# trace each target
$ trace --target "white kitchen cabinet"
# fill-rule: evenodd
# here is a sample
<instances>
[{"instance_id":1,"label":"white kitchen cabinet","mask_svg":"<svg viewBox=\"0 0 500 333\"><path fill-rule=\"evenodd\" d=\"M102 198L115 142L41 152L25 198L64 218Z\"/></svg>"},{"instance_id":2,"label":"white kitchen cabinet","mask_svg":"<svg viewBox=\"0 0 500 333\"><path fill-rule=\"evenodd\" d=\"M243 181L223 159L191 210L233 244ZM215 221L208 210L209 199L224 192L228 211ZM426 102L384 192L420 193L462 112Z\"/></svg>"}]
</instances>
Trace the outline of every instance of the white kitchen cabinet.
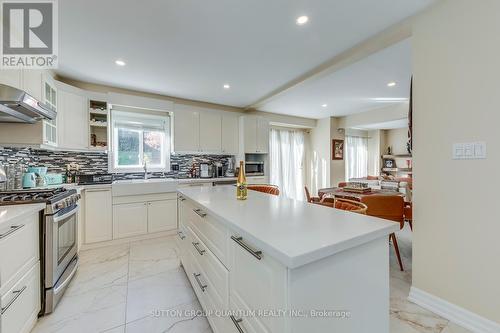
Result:
<instances>
[{"instance_id":1,"label":"white kitchen cabinet","mask_svg":"<svg viewBox=\"0 0 500 333\"><path fill-rule=\"evenodd\" d=\"M41 307L40 292L39 227L39 211L43 209L43 204L37 208L33 208L31 213L26 213L0 224L0 270L0 306L1 310L0 331L7 333L14 332L30 332L36 322L38 313ZM0 214L6 212L7 208Z\"/></svg>"},{"instance_id":2,"label":"white kitchen cabinet","mask_svg":"<svg viewBox=\"0 0 500 333\"><path fill-rule=\"evenodd\" d=\"M207 111L208 112L200 112L199 132L199 141L200 152L209 153L220 153L222 149L221 144L221 133L222 118L220 113Z\"/></svg>"},{"instance_id":3,"label":"white kitchen cabinet","mask_svg":"<svg viewBox=\"0 0 500 333\"><path fill-rule=\"evenodd\" d=\"M226 112L222 116L221 140L222 150L223 154L237 155L239 152L239 123L237 115Z\"/></svg>"},{"instance_id":4,"label":"white kitchen cabinet","mask_svg":"<svg viewBox=\"0 0 500 333\"><path fill-rule=\"evenodd\" d=\"M20 89L22 89L22 70L18 69L3 69L1 70L0 71L0 84L3 84L11 86Z\"/></svg>"},{"instance_id":5,"label":"white kitchen cabinet","mask_svg":"<svg viewBox=\"0 0 500 333\"><path fill-rule=\"evenodd\" d=\"M148 222L147 218L148 210L148 204L145 202L140 202L138 203L132 203L113 205L113 238L117 239L141 235L146 234L148 230Z\"/></svg>"},{"instance_id":6,"label":"white kitchen cabinet","mask_svg":"<svg viewBox=\"0 0 500 333\"><path fill-rule=\"evenodd\" d=\"M230 244L230 252L232 255L230 266L230 290L231 306L232 310L236 310L247 311L253 309L281 309L286 302L287 278L287 268L280 264L268 255L264 255L259 259L252 255L249 250L232 241ZM249 317L242 320L241 325L246 331L265 332L283 332L285 331L283 318L260 317ZM244 246L248 246L254 250L258 249L255 245L250 243L247 239L242 239Z\"/></svg>"},{"instance_id":7,"label":"white kitchen cabinet","mask_svg":"<svg viewBox=\"0 0 500 333\"><path fill-rule=\"evenodd\" d=\"M257 117L257 133L256 137L257 141L256 145L257 149L257 153L268 153L269 149L269 121L263 117Z\"/></svg>"},{"instance_id":8,"label":"white kitchen cabinet","mask_svg":"<svg viewBox=\"0 0 500 333\"><path fill-rule=\"evenodd\" d=\"M22 71L23 80L23 89L29 94L39 101L42 101L43 97L42 89L43 85L43 70L30 69Z\"/></svg>"},{"instance_id":9,"label":"white kitchen cabinet","mask_svg":"<svg viewBox=\"0 0 500 333\"><path fill-rule=\"evenodd\" d=\"M269 121L263 117L259 116L243 116L242 119L243 123L244 137L244 141L245 153L255 154L256 153L268 153L269 139Z\"/></svg>"},{"instance_id":10,"label":"white kitchen cabinet","mask_svg":"<svg viewBox=\"0 0 500 333\"><path fill-rule=\"evenodd\" d=\"M176 105L174 115L174 152L198 152L200 148L199 141L200 143L200 112L193 110L186 106L180 105Z\"/></svg>"},{"instance_id":11,"label":"white kitchen cabinet","mask_svg":"<svg viewBox=\"0 0 500 333\"><path fill-rule=\"evenodd\" d=\"M7 333L19 333L17 332L27 333L31 331L37 319L41 304L40 295L40 264L38 261L11 289L1 296L1 300L2 314L0 324L0 331Z\"/></svg>"},{"instance_id":12,"label":"white kitchen cabinet","mask_svg":"<svg viewBox=\"0 0 500 333\"><path fill-rule=\"evenodd\" d=\"M164 231L173 230L177 229L177 200L173 199L169 200L156 201L148 202L147 217L147 229L148 233Z\"/></svg>"},{"instance_id":13,"label":"white kitchen cabinet","mask_svg":"<svg viewBox=\"0 0 500 333\"><path fill-rule=\"evenodd\" d=\"M100 189L85 189L85 237L84 241L86 244L112 240L113 236L112 199L111 188L104 188Z\"/></svg>"},{"instance_id":14,"label":"white kitchen cabinet","mask_svg":"<svg viewBox=\"0 0 500 333\"><path fill-rule=\"evenodd\" d=\"M87 100L84 91L70 86L61 82L57 82L58 94L57 100L58 102L58 147L69 149L84 150L88 148L88 123Z\"/></svg>"}]
</instances>

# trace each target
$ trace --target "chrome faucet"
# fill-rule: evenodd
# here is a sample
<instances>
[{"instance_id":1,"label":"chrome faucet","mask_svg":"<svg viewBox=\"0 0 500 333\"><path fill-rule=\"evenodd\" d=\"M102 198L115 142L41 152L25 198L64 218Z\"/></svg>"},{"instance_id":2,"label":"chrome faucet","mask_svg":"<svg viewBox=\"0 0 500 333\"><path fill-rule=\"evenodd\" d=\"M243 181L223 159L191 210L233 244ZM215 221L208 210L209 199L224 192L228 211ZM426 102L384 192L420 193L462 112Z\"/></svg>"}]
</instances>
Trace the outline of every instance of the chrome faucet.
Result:
<instances>
[{"instance_id":1,"label":"chrome faucet","mask_svg":"<svg viewBox=\"0 0 500 333\"><path fill-rule=\"evenodd\" d=\"M143 168L144 170L144 180L147 180L148 178L147 166L147 162L144 162Z\"/></svg>"}]
</instances>

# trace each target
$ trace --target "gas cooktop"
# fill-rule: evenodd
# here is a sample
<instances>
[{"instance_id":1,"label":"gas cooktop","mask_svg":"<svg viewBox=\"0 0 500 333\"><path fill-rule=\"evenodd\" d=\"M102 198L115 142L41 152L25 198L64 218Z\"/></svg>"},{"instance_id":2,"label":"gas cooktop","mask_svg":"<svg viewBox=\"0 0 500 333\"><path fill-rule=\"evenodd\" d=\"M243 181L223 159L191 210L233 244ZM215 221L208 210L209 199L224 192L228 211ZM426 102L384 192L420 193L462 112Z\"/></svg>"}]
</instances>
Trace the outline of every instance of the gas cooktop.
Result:
<instances>
[{"instance_id":1,"label":"gas cooktop","mask_svg":"<svg viewBox=\"0 0 500 333\"><path fill-rule=\"evenodd\" d=\"M75 193L75 190L68 190L64 188L55 188L53 189L44 189L24 190L4 191L0 191L0 206L5 205L23 204L40 203L51 203L62 199Z\"/></svg>"}]
</instances>

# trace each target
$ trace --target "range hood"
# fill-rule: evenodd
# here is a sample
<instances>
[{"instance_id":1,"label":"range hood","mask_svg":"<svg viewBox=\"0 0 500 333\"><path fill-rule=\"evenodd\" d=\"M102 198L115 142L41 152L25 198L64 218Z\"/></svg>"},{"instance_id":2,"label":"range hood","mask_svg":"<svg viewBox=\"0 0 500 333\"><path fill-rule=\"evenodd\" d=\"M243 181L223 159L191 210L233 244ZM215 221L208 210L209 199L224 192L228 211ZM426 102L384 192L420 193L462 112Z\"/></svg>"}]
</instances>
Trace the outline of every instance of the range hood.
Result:
<instances>
[{"instance_id":1,"label":"range hood","mask_svg":"<svg viewBox=\"0 0 500 333\"><path fill-rule=\"evenodd\" d=\"M4 84L0 84L0 122L5 123L34 123L43 119L54 119L56 116L56 112L46 105L38 101L33 97L27 93L21 90Z\"/></svg>"}]
</instances>

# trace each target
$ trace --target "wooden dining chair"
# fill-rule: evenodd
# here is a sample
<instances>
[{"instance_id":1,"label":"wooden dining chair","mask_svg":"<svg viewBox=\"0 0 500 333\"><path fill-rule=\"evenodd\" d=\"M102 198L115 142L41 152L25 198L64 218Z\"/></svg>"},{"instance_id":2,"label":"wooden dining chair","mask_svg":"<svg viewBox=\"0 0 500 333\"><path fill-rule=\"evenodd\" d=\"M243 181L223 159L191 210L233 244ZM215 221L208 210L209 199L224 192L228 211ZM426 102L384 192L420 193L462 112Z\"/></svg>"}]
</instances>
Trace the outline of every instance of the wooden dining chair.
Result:
<instances>
[{"instance_id":1,"label":"wooden dining chair","mask_svg":"<svg viewBox=\"0 0 500 333\"><path fill-rule=\"evenodd\" d=\"M368 195L361 198L361 202L367 206L367 215L381 218L399 223L401 230L404 226L404 198L401 196ZM403 265L395 233L391 233L390 238L392 241L401 271L404 271Z\"/></svg>"},{"instance_id":2,"label":"wooden dining chair","mask_svg":"<svg viewBox=\"0 0 500 333\"><path fill-rule=\"evenodd\" d=\"M320 202L320 198L318 197L311 197L309 190L307 186L304 187L307 202L311 203L315 203Z\"/></svg>"},{"instance_id":3,"label":"wooden dining chair","mask_svg":"<svg viewBox=\"0 0 500 333\"><path fill-rule=\"evenodd\" d=\"M355 213L362 214L366 214L367 210L367 205L361 202L347 199L340 198L336 198L334 202L334 204L333 208L339 209L352 212Z\"/></svg>"},{"instance_id":4,"label":"wooden dining chair","mask_svg":"<svg viewBox=\"0 0 500 333\"><path fill-rule=\"evenodd\" d=\"M247 189L260 192L274 195L278 196L280 192L279 187L274 185L262 184L256 184L254 185L249 185L248 184Z\"/></svg>"}]
</instances>

